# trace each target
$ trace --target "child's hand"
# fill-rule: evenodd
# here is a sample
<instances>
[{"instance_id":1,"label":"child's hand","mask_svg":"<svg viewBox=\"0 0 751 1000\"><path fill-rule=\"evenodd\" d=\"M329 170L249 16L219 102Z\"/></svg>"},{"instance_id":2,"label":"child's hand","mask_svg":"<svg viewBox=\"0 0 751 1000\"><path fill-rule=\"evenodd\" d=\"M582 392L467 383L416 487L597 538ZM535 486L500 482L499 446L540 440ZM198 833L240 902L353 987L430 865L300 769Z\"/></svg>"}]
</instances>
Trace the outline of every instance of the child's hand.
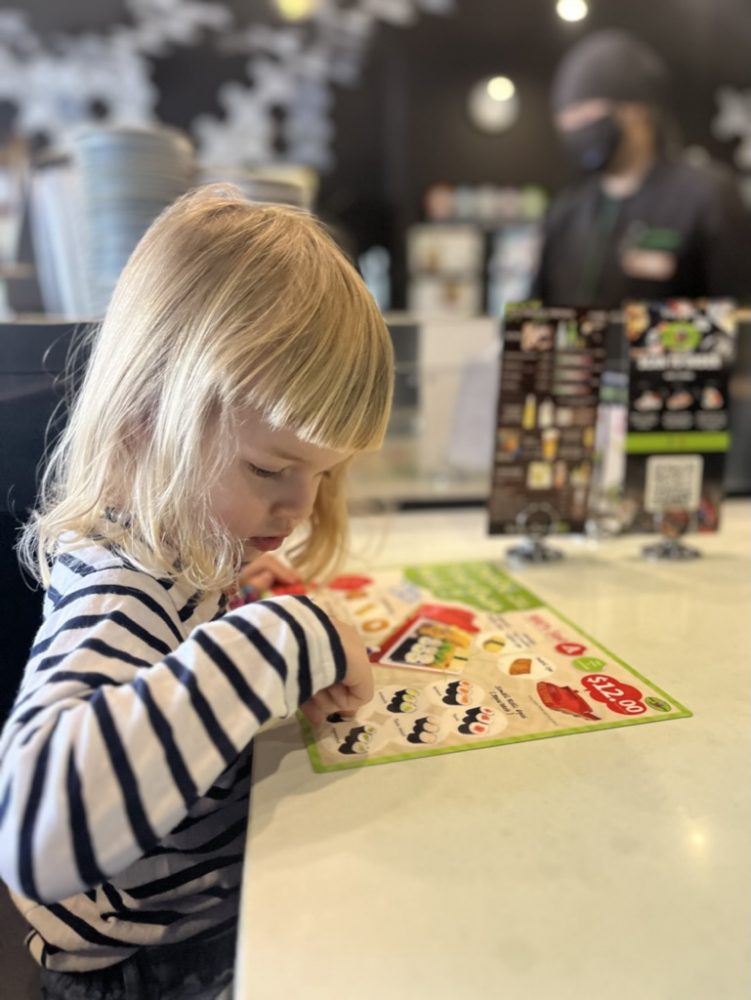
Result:
<instances>
[{"instance_id":1,"label":"child's hand","mask_svg":"<svg viewBox=\"0 0 751 1000\"><path fill-rule=\"evenodd\" d=\"M346 716L353 716L357 709L371 700L374 693L374 685L372 669L364 644L354 628L333 618L331 620L338 633L343 646L347 667L343 681L322 689L300 708L313 725L319 725L329 714L336 713Z\"/></svg>"},{"instance_id":2,"label":"child's hand","mask_svg":"<svg viewBox=\"0 0 751 1000\"><path fill-rule=\"evenodd\" d=\"M266 553L257 557L243 567L238 578L238 588L246 587L260 593L279 583L289 585L299 583L301 579L298 573L292 568L270 553Z\"/></svg>"},{"instance_id":3,"label":"child's hand","mask_svg":"<svg viewBox=\"0 0 751 1000\"><path fill-rule=\"evenodd\" d=\"M242 567L234 589L228 590L229 606L231 610L260 598L264 592L276 585L294 586L302 581L298 573L289 566L271 554L267 553L254 559Z\"/></svg>"}]
</instances>

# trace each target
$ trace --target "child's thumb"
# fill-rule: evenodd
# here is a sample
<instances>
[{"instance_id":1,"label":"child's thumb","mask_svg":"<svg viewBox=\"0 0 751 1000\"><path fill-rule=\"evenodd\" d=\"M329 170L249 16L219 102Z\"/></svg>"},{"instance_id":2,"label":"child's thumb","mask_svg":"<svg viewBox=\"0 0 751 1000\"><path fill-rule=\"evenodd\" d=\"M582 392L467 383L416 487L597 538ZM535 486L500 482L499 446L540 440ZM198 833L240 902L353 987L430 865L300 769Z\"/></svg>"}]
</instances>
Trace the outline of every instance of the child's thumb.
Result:
<instances>
[{"instance_id":1,"label":"child's thumb","mask_svg":"<svg viewBox=\"0 0 751 1000\"><path fill-rule=\"evenodd\" d=\"M272 571L265 569L249 575L245 578L244 583L251 586L260 592L269 588L273 585L275 578Z\"/></svg>"}]
</instances>

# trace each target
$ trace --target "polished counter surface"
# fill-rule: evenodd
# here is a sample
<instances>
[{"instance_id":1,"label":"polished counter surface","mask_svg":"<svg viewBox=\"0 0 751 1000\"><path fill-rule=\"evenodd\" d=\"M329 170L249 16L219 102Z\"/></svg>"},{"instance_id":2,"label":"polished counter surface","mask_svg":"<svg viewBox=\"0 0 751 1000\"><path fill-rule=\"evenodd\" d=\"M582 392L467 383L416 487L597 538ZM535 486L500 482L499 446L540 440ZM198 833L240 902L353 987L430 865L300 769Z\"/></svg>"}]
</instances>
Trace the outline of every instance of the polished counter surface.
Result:
<instances>
[{"instance_id":1,"label":"polished counter surface","mask_svg":"<svg viewBox=\"0 0 751 1000\"><path fill-rule=\"evenodd\" d=\"M561 541L567 557L561 563L511 569L531 590L695 713L692 718L529 742L326 774L314 774L294 719L270 730L257 739L238 954L236 1000L323 1000L344 992L361 1000L461 1000L475 995L523 1000L547 997L622 1000L741 1000L751 992L751 739L750 710L751 504L731 500L720 534L689 539L705 555L694 562L650 563L639 556L645 537ZM352 569L425 562L503 558L511 540L485 536L485 513L476 509L361 518L354 523Z\"/></svg>"}]
</instances>

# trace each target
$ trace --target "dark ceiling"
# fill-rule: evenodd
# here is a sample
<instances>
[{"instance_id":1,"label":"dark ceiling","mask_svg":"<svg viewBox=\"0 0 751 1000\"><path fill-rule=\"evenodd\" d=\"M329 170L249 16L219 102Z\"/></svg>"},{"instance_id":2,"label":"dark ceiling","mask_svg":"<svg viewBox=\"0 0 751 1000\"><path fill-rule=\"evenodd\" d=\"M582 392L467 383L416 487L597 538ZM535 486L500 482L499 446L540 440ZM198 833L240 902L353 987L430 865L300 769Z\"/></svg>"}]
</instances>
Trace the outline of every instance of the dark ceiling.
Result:
<instances>
[{"instance_id":1,"label":"dark ceiling","mask_svg":"<svg viewBox=\"0 0 751 1000\"><path fill-rule=\"evenodd\" d=\"M590 0L590 17L576 25L562 23L554 12L555 0L455 0L455 14L445 18L420 12L416 27L402 30L415 35L415 46L420 49L426 36L448 33L455 47L497 46L499 53L522 46L532 49L541 47L554 53L562 50L570 38L590 29L603 26L622 26L637 32L660 49L677 69L698 64L735 82L751 81L751 0ZM1 10L18 9L27 12L34 28L41 34L98 30L128 18L125 0L66 0L54 3L49 0L19 0L0 4ZM238 23L276 21L272 0L221 0L235 12Z\"/></svg>"},{"instance_id":2,"label":"dark ceiling","mask_svg":"<svg viewBox=\"0 0 751 1000\"><path fill-rule=\"evenodd\" d=\"M665 57L678 83L676 99L680 102L686 82L714 89L722 83L751 88L751 0L590 0L590 17L575 25L562 22L555 13L555 0L455 0L455 13L445 17L420 12L412 28L395 28L381 24L371 47L371 57L377 61L379 47L397 45L404 60L449 78L453 67L471 57L480 66L502 72L508 65L546 76L571 41L591 29L616 26L631 29L656 47ZM62 32L105 31L110 25L128 20L126 0L19 0L0 4L0 10L21 10L27 13L33 30L50 39ZM235 13L238 25L278 21L272 0L220 0Z\"/></svg>"}]
</instances>

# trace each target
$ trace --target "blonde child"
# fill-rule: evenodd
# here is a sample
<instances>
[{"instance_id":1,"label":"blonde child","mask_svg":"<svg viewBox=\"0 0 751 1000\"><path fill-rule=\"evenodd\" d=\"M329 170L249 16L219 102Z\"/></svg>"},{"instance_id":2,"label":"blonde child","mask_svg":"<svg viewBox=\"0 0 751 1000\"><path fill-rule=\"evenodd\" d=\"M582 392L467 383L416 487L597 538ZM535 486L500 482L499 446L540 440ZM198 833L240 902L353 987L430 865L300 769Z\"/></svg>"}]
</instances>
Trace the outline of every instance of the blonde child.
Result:
<instances>
[{"instance_id":1,"label":"blonde child","mask_svg":"<svg viewBox=\"0 0 751 1000\"><path fill-rule=\"evenodd\" d=\"M184 196L150 227L121 276L91 356L68 426L46 473L39 507L21 544L46 587L44 615L15 705L0 740L0 873L30 926L29 949L42 968L43 996L215 998L231 981L239 882L249 801L252 740L262 723L304 709L314 721L329 711L351 712L372 696L372 678L364 648L351 628L330 619L305 597L285 596L226 610L224 593L249 561L253 580L292 579L270 555L296 527L308 525L298 564L307 576L323 572L342 552L345 528L343 478L351 455L380 445L388 416L393 380L390 340L381 316L356 272L312 217L292 209L249 204L234 188L211 186Z\"/></svg>"}]
</instances>

